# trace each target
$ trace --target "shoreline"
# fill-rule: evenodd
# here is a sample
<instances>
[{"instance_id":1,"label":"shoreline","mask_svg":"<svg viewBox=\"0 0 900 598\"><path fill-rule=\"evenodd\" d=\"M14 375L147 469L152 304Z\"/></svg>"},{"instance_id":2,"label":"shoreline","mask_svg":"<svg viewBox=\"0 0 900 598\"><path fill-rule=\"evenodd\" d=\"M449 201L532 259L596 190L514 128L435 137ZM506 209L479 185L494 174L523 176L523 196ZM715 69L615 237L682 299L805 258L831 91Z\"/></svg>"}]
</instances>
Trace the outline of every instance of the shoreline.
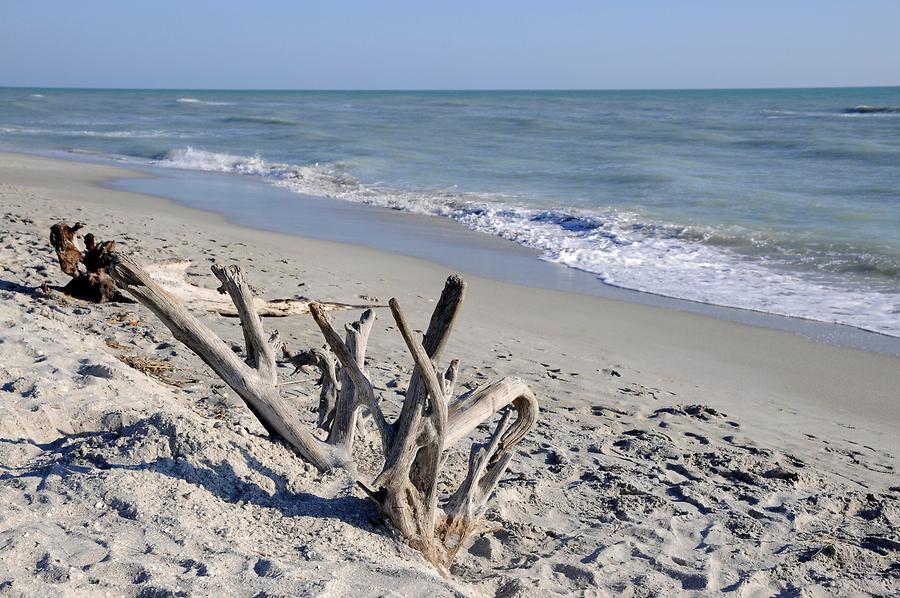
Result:
<instances>
[{"instance_id":1,"label":"shoreline","mask_svg":"<svg viewBox=\"0 0 900 598\"><path fill-rule=\"evenodd\" d=\"M226 173L148 167L135 169L149 176L119 180L113 179L102 183L113 189L136 192L172 201L180 205L222 216L232 225L255 230L328 241L385 251L417 259L501 282L621 301L695 314L736 323L793 333L818 342L900 357L900 336L848 324L687 299L621 286L604 281L595 273L543 259L539 251L498 236L472 229L453 219L429 214L419 214L338 199L301 194L274 186L262 178ZM231 206L198 207L195 197L174 179L185 179L211 187L218 179L229 181L229 186L266 189L259 196L283 194L282 214L297 211L306 219L313 203L316 207L314 222L309 224L289 219L274 226L271 222L246 223L251 207L237 208ZM350 241L346 230L323 232L319 227L339 221L342 228L348 218L356 221L360 234ZM398 245L395 234L403 234L414 239Z\"/></svg>"},{"instance_id":2,"label":"shoreline","mask_svg":"<svg viewBox=\"0 0 900 598\"><path fill-rule=\"evenodd\" d=\"M36 152L19 154L112 167L130 172L130 176L110 178L97 183L107 188L150 196L219 217L231 225L252 230L332 242L385 251L502 282L633 303L699 315L736 323L792 333L816 342L900 357L900 337L854 325L692 300L605 283L594 273L542 259L539 251L500 237L469 228L457 221L439 216L413 213L337 199L300 194L271 184L262 178L229 173L166 168L136 163L118 163L109 157L63 152ZM259 218L255 204L264 202L279 215L278 223ZM215 191L214 202L197 201L200 195L211 195ZM311 210L313 222L306 222ZM253 197L253 202L244 201L248 195ZM221 201L223 195L234 199Z\"/></svg>"},{"instance_id":3,"label":"shoreline","mask_svg":"<svg viewBox=\"0 0 900 598\"><path fill-rule=\"evenodd\" d=\"M900 413L900 358L817 342L792 334L669 309L467 276L467 297L445 355L461 358L460 384L508 375L521 376L539 398L540 415L497 492L488 518L498 526L461 555L451 580L440 578L420 557L395 543L354 484L316 473L278 442L271 442L243 405L151 315L139 305L88 305L38 293L38 287L65 283L46 238L50 223L81 220L89 231L139 259L189 258L191 281L214 289L209 263L238 263L262 297L296 296L351 303L399 298L411 323L426 323L449 269L428 261L355 245L268 232L231 224L221 215L188 208L163 198L111 189L103 181L140 175L106 165L0 153L0 201L8 222L1 247L0 436L0 538L13 590L33 595L106 589L119 595L139 584L159 592L209 593L222 586L279 595L396 593L465 596L613 595L628 587L662 595L732 591L764 595L824 587L837 594L892 593L898 586L891 572L899 523ZM408 354L388 315L378 311L365 365L389 405L409 378ZM310 317L264 318L266 331L276 327L293 350L320 346L323 340ZM180 387L152 378L116 360L122 352L160 359L189 381ZM285 392L305 422L316 421L310 408L319 388L298 376ZM228 342L242 337L235 320L204 313L202 320ZM456 484L469 442L449 454L449 486ZM359 315L350 311L332 313L339 325Z\"/></svg>"}]
</instances>

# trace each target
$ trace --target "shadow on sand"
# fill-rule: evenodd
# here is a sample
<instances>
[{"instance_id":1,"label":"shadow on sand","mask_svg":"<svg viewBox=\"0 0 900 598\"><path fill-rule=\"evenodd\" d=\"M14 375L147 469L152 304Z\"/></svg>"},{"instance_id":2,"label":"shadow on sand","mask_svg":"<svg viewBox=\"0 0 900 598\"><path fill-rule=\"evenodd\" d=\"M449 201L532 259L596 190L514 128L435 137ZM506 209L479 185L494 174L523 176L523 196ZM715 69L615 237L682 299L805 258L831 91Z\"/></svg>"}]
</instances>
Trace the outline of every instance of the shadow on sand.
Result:
<instances>
[{"instance_id":1,"label":"shadow on sand","mask_svg":"<svg viewBox=\"0 0 900 598\"><path fill-rule=\"evenodd\" d=\"M224 502L233 504L244 503L278 510L284 517L310 517L335 519L376 534L384 528L375 504L366 499L345 494L334 497L323 497L312 493L291 491L286 477L260 461L245 448L227 440L235 452L241 455L247 468L273 482L275 491L271 493L235 470L222 453L214 455L205 454L202 448L190 455L178 452L180 425L173 425L172 416L156 414L114 432L102 431L67 434L49 443L38 443L28 439L0 439L0 454L7 446L29 444L42 452L25 465L18 467L0 465L0 483L13 479L40 478L37 490L43 490L51 476L67 477L90 474L99 470L116 470L153 472L203 488ZM133 448L149 433L158 432L169 444L171 456L163 456L141 463L114 462L129 460L128 448ZM138 517L135 508L126 501L113 499L109 504L120 516L130 519ZM256 437L257 442L278 442L265 437Z\"/></svg>"}]
</instances>

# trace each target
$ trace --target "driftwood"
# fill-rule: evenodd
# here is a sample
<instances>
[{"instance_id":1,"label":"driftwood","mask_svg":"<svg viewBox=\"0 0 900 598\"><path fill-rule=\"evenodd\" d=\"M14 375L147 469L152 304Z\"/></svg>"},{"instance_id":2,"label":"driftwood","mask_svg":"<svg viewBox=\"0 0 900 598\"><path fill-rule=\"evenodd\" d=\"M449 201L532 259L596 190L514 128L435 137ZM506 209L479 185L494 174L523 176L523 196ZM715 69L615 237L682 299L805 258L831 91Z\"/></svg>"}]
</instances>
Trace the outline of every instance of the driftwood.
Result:
<instances>
[{"instance_id":1,"label":"driftwood","mask_svg":"<svg viewBox=\"0 0 900 598\"><path fill-rule=\"evenodd\" d=\"M168 292L194 309L216 313L225 316L240 316L231 299L217 290L192 284L187 281L186 274L191 262L187 260L170 260L145 264L144 268L148 275ZM253 305L258 316L275 317L308 314L311 301L306 299L281 299L265 300L253 297ZM321 302L329 310L341 310L371 307L381 307L330 302Z\"/></svg>"},{"instance_id":2,"label":"driftwood","mask_svg":"<svg viewBox=\"0 0 900 598\"><path fill-rule=\"evenodd\" d=\"M293 373L297 372L304 366L316 366L320 371L320 377L317 383L321 386L318 410L318 417L317 428L328 431L332 425L339 389L337 378L337 364L332 354L322 349L309 349L295 354L290 351L287 346L283 344L282 349L283 357L296 367Z\"/></svg>"},{"instance_id":3,"label":"driftwood","mask_svg":"<svg viewBox=\"0 0 900 598\"><path fill-rule=\"evenodd\" d=\"M391 314L415 363L399 416L392 423L385 417L374 388L365 371L365 353L376 314L367 309L358 320L347 326L343 340L330 322L324 305L313 303L308 307L338 363L328 351L318 350L284 354L295 366L314 365L323 373L318 426L328 434L324 441L302 426L280 397L275 367L275 353L284 347L276 332L266 337L250 289L239 267L212 267L241 319L247 354L246 362L236 355L222 340L189 313L174 295L161 287L144 269L123 254L112 254L108 271L117 284L150 310L240 396L270 434L284 439L299 455L323 472L341 467L351 473L405 540L445 573L458 551L486 528L482 519L489 499L513 455L512 450L535 423L538 410L535 396L520 379L508 377L453 397L459 367L455 359L442 374L435 368L463 301L465 284L459 277L449 277L422 340L414 333L396 299L390 301ZM502 414L487 442L471 446L467 475L455 492L440 506L437 485L446 451L502 410ZM354 463L352 451L358 414L364 409L370 413L379 435L385 463L381 472L371 481L363 480Z\"/></svg>"},{"instance_id":4,"label":"driftwood","mask_svg":"<svg viewBox=\"0 0 900 598\"><path fill-rule=\"evenodd\" d=\"M76 234L84 225L80 222L70 227L66 223L62 222L51 226L50 241L55 250L60 267L64 273L68 274L72 279L63 289L66 294L85 300L102 303L117 299L119 295L114 282L105 271L104 266L109 254L115 250L115 241L97 243L93 235L89 233L84 236L85 251L83 252L77 247L74 241Z\"/></svg>"},{"instance_id":5,"label":"driftwood","mask_svg":"<svg viewBox=\"0 0 900 598\"><path fill-rule=\"evenodd\" d=\"M50 241L55 250L61 270L73 278L62 291L83 300L101 303L123 299L115 284L106 271L110 253L116 250L116 241L96 243L93 233L84 234L85 252L81 251L75 244L76 233L85 226L81 222L70 227L64 221L51 226ZM160 286L193 309L217 313L224 316L240 316L232 300L215 289L203 287L189 283L186 274L191 262L187 260L168 260L144 264L144 271ZM253 298L254 308L259 316L275 317L308 314L311 301L306 299L283 299L265 300ZM335 310L371 307L380 307L328 302L322 302L326 309Z\"/></svg>"}]
</instances>

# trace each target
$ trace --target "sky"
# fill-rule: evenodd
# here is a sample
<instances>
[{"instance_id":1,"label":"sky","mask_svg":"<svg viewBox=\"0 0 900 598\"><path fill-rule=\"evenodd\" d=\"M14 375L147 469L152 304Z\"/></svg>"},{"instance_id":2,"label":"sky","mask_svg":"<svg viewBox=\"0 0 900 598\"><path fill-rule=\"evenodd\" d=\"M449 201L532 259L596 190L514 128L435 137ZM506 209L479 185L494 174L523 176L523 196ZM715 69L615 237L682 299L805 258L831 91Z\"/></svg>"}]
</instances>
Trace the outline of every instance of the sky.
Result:
<instances>
[{"instance_id":1,"label":"sky","mask_svg":"<svg viewBox=\"0 0 900 598\"><path fill-rule=\"evenodd\" d=\"M622 0L618 1L528 0L379 1L169 0L0 0L0 86L154 88L305 89L632 89L899 85L900 81L900 0L793 0L740 2L727 0Z\"/></svg>"}]
</instances>

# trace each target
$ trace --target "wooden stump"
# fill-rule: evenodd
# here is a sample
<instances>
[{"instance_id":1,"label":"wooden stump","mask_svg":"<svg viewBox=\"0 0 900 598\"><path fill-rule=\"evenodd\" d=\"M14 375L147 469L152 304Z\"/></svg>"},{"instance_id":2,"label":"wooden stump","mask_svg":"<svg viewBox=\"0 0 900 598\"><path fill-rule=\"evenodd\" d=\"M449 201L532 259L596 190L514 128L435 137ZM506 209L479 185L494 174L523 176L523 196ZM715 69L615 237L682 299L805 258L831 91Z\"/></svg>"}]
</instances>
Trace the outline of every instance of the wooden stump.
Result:
<instances>
[{"instance_id":1,"label":"wooden stump","mask_svg":"<svg viewBox=\"0 0 900 598\"><path fill-rule=\"evenodd\" d=\"M93 302L104 303L120 297L114 281L110 278L105 269L109 254L115 250L115 241L97 243L93 235L89 234L84 236L85 252L81 251L75 243L76 232L85 226L80 222L70 227L64 221L51 226L50 241L55 250L60 268L73 279L62 289L66 293L77 298Z\"/></svg>"}]
</instances>

